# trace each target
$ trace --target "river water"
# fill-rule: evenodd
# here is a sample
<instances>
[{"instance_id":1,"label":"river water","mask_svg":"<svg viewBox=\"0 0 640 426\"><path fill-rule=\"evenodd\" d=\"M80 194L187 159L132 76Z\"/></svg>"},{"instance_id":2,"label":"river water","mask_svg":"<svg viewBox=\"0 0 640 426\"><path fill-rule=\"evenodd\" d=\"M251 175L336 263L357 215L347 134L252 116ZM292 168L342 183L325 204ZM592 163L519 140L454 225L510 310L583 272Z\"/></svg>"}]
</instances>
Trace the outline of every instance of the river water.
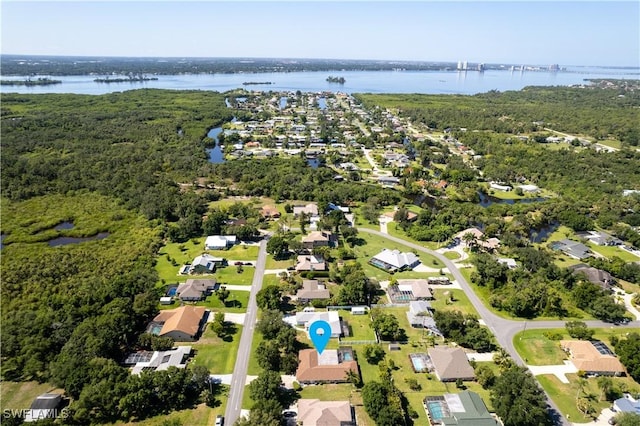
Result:
<instances>
[{"instance_id":1,"label":"river water","mask_svg":"<svg viewBox=\"0 0 640 426\"><path fill-rule=\"evenodd\" d=\"M199 74L157 75L158 80L141 82L105 83L94 82L95 76L65 76L52 78L63 81L61 84L44 86L0 86L1 93L56 93L101 94L144 88L150 88L184 90L205 90L222 92L240 88L265 91L288 91L319 92L324 91L350 93L412 93L435 94L473 94L486 92L492 90L504 91L521 89L526 86L565 86L585 83L585 79L599 78L620 79L640 79L640 68L567 67L566 71L553 72L543 71L530 71L488 70L483 72L471 71L347 71L338 73L347 80L344 84L330 83L325 80L329 72L310 72L264 73L259 74L260 81L269 81L273 84L245 86L241 83L247 81L247 74ZM3 77L3 80L24 80L25 77Z\"/></svg>"}]
</instances>

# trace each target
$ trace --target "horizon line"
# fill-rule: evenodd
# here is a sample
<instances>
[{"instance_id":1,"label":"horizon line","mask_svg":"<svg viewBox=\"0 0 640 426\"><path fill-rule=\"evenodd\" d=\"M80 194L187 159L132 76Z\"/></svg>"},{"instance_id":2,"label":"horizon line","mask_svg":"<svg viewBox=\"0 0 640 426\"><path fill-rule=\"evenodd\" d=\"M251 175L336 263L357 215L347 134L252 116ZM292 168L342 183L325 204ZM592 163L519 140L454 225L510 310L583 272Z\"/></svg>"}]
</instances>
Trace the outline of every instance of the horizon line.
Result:
<instances>
[{"instance_id":1,"label":"horizon line","mask_svg":"<svg viewBox=\"0 0 640 426\"><path fill-rule=\"evenodd\" d=\"M420 64L420 63L439 64L457 64L458 61L446 60L390 59L366 59L344 58L324 58L302 57L270 56L261 57L257 56L155 56L137 55L133 56L127 55L109 55L53 54L33 54L11 53L0 53L0 57L5 56L41 57L48 58L96 58L127 59L223 59L250 60L295 60L318 61L333 61L370 62L403 63ZM553 62L544 64L523 62L495 62L465 61L471 64L500 65L529 66L538 66L561 65ZM628 68L633 69L640 69L640 65L609 65L603 64L599 65L567 64L561 66L584 67Z\"/></svg>"}]
</instances>

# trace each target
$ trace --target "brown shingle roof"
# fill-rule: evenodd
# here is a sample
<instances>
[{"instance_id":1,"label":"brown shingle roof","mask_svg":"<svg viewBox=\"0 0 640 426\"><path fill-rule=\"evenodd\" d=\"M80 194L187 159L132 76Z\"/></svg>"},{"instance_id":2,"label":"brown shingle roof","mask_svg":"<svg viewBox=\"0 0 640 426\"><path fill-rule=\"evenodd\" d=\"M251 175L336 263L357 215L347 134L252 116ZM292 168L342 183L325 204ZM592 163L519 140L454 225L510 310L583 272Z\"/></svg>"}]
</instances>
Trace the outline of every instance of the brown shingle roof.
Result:
<instances>
[{"instance_id":1,"label":"brown shingle roof","mask_svg":"<svg viewBox=\"0 0 640 426\"><path fill-rule=\"evenodd\" d=\"M353 424L352 412L349 401L321 401L317 399L300 399L298 402L298 413L297 420L305 425L328 426L340 426Z\"/></svg>"},{"instance_id":2,"label":"brown shingle roof","mask_svg":"<svg viewBox=\"0 0 640 426\"><path fill-rule=\"evenodd\" d=\"M475 378L475 374L464 351L460 348L455 348L444 346L437 346L427 350L437 374L441 381L453 381L459 379L471 379Z\"/></svg>"},{"instance_id":3,"label":"brown shingle roof","mask_svg":"<svg viewBox=\"0 0 640 426\"><path fill-rule=\"evenodd\" d=\"M153 319L157 322L164 322L161 330L159 334L161 336L172 331L181 331L191 336L195 336L199 329L201 321L206 311L205 307L197 306L184 306L176 309L163 311Z\"/></svg>"},{"instance_id":4,"label":"brown shingle roof","mask_svg":"<svg viewBox=\"0 0 640 426\"><path fill-rule=\"evenodd\" d=\"M346 382L346 372L351 370L358 374L357 361L347 361L334 365L318 365L318 352L314 349L304 349L299 352L299 364L296 373L297 380L301 382Z\"/></svg>"},{"instance_id":5,"label":"brown shingle roof","mask_svg":"<svg viewBox=\"0 0 640 426\"><path fill-rule=\"evenodd\" d=\"M324 284L322 284L317 280L303 280L303 288L297 291L297 297L300 299L326 299L330 298L330 293Z\"/></svg>"},{"instance_id":6,"label":"brown shingle roof","mask_svg":"<svg viewBox=\"0 0 640 426\"><path fill-rule=\"evenodd\" d=\"M563 349L569 351L571 360L575 367L579 370L587 372L625 373L625 369L616 356L601 354L590 341L578 340L564 340L560 342Z\"/></svg>"}]
</instances>

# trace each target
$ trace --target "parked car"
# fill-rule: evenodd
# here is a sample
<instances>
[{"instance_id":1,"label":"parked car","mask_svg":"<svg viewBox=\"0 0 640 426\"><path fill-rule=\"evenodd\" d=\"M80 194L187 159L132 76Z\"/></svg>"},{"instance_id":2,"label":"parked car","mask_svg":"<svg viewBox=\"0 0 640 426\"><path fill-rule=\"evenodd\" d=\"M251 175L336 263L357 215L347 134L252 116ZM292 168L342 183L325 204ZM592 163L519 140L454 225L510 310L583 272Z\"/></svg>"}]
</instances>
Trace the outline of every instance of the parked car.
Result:
<instances>
[{"instance_id":1,"label":"parked car","mask_svg":"<svg viewBox=\"0 0 640 426\"><path fill-rule=\"evenodd\" d=\"M223 426L224 424L224 417L220 415L217 415L215 425L218 426Z\"/></svg>"}]
</instances>

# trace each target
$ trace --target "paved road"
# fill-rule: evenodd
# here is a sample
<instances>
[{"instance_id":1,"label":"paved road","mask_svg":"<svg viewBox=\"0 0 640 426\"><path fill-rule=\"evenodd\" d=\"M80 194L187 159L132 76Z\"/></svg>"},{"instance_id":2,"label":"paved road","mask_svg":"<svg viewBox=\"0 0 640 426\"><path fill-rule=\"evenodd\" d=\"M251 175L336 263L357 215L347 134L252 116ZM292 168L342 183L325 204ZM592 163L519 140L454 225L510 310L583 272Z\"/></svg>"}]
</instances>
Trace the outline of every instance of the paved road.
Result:
<instances>
[{"instance_id":1,"label":"paved road","mask_svg":"<svg viewBox=\"0 0 640 426\"><path fill-rule=\"evenodd\" d=\"M258 259L256 263L254 275L242 333L240 341L235 365L232 377L230 390L225 413L225 424L233 425L240 415L247 374L248 364L251 353L251 346L255 327L258 308L256 302L256 294L261 288L265 270L266 260L266 239L260 242L259 249Z\"/></svg>"},{"instance_id":2,"label":"paved road","mask_svg":"<svg viewBox=\"0 0 640 426\"><path fill-rule=\"evenodd\" d=\"M513 340L514 336L517 332L528 329L564 328L566 321L519 321L511 320L500 317L489 310L475 293L458 268L452 261L441 254L409 241L371 229L359 228L359 231L380 236L419 251L427 253L437 258L444 263L461 287L477 311L480 317L495 335L497 341L509 354L518 365L526 365L514 347ZM547 396L551 414L557 425L571 425L568 421L562 417L558 408L552 400ZM612 323L607 323L600 321L585 321L588 326L602 328L613 327ZM640 327L640 321L635 321L621 327Z\"/></svg>"}]
</instances>

